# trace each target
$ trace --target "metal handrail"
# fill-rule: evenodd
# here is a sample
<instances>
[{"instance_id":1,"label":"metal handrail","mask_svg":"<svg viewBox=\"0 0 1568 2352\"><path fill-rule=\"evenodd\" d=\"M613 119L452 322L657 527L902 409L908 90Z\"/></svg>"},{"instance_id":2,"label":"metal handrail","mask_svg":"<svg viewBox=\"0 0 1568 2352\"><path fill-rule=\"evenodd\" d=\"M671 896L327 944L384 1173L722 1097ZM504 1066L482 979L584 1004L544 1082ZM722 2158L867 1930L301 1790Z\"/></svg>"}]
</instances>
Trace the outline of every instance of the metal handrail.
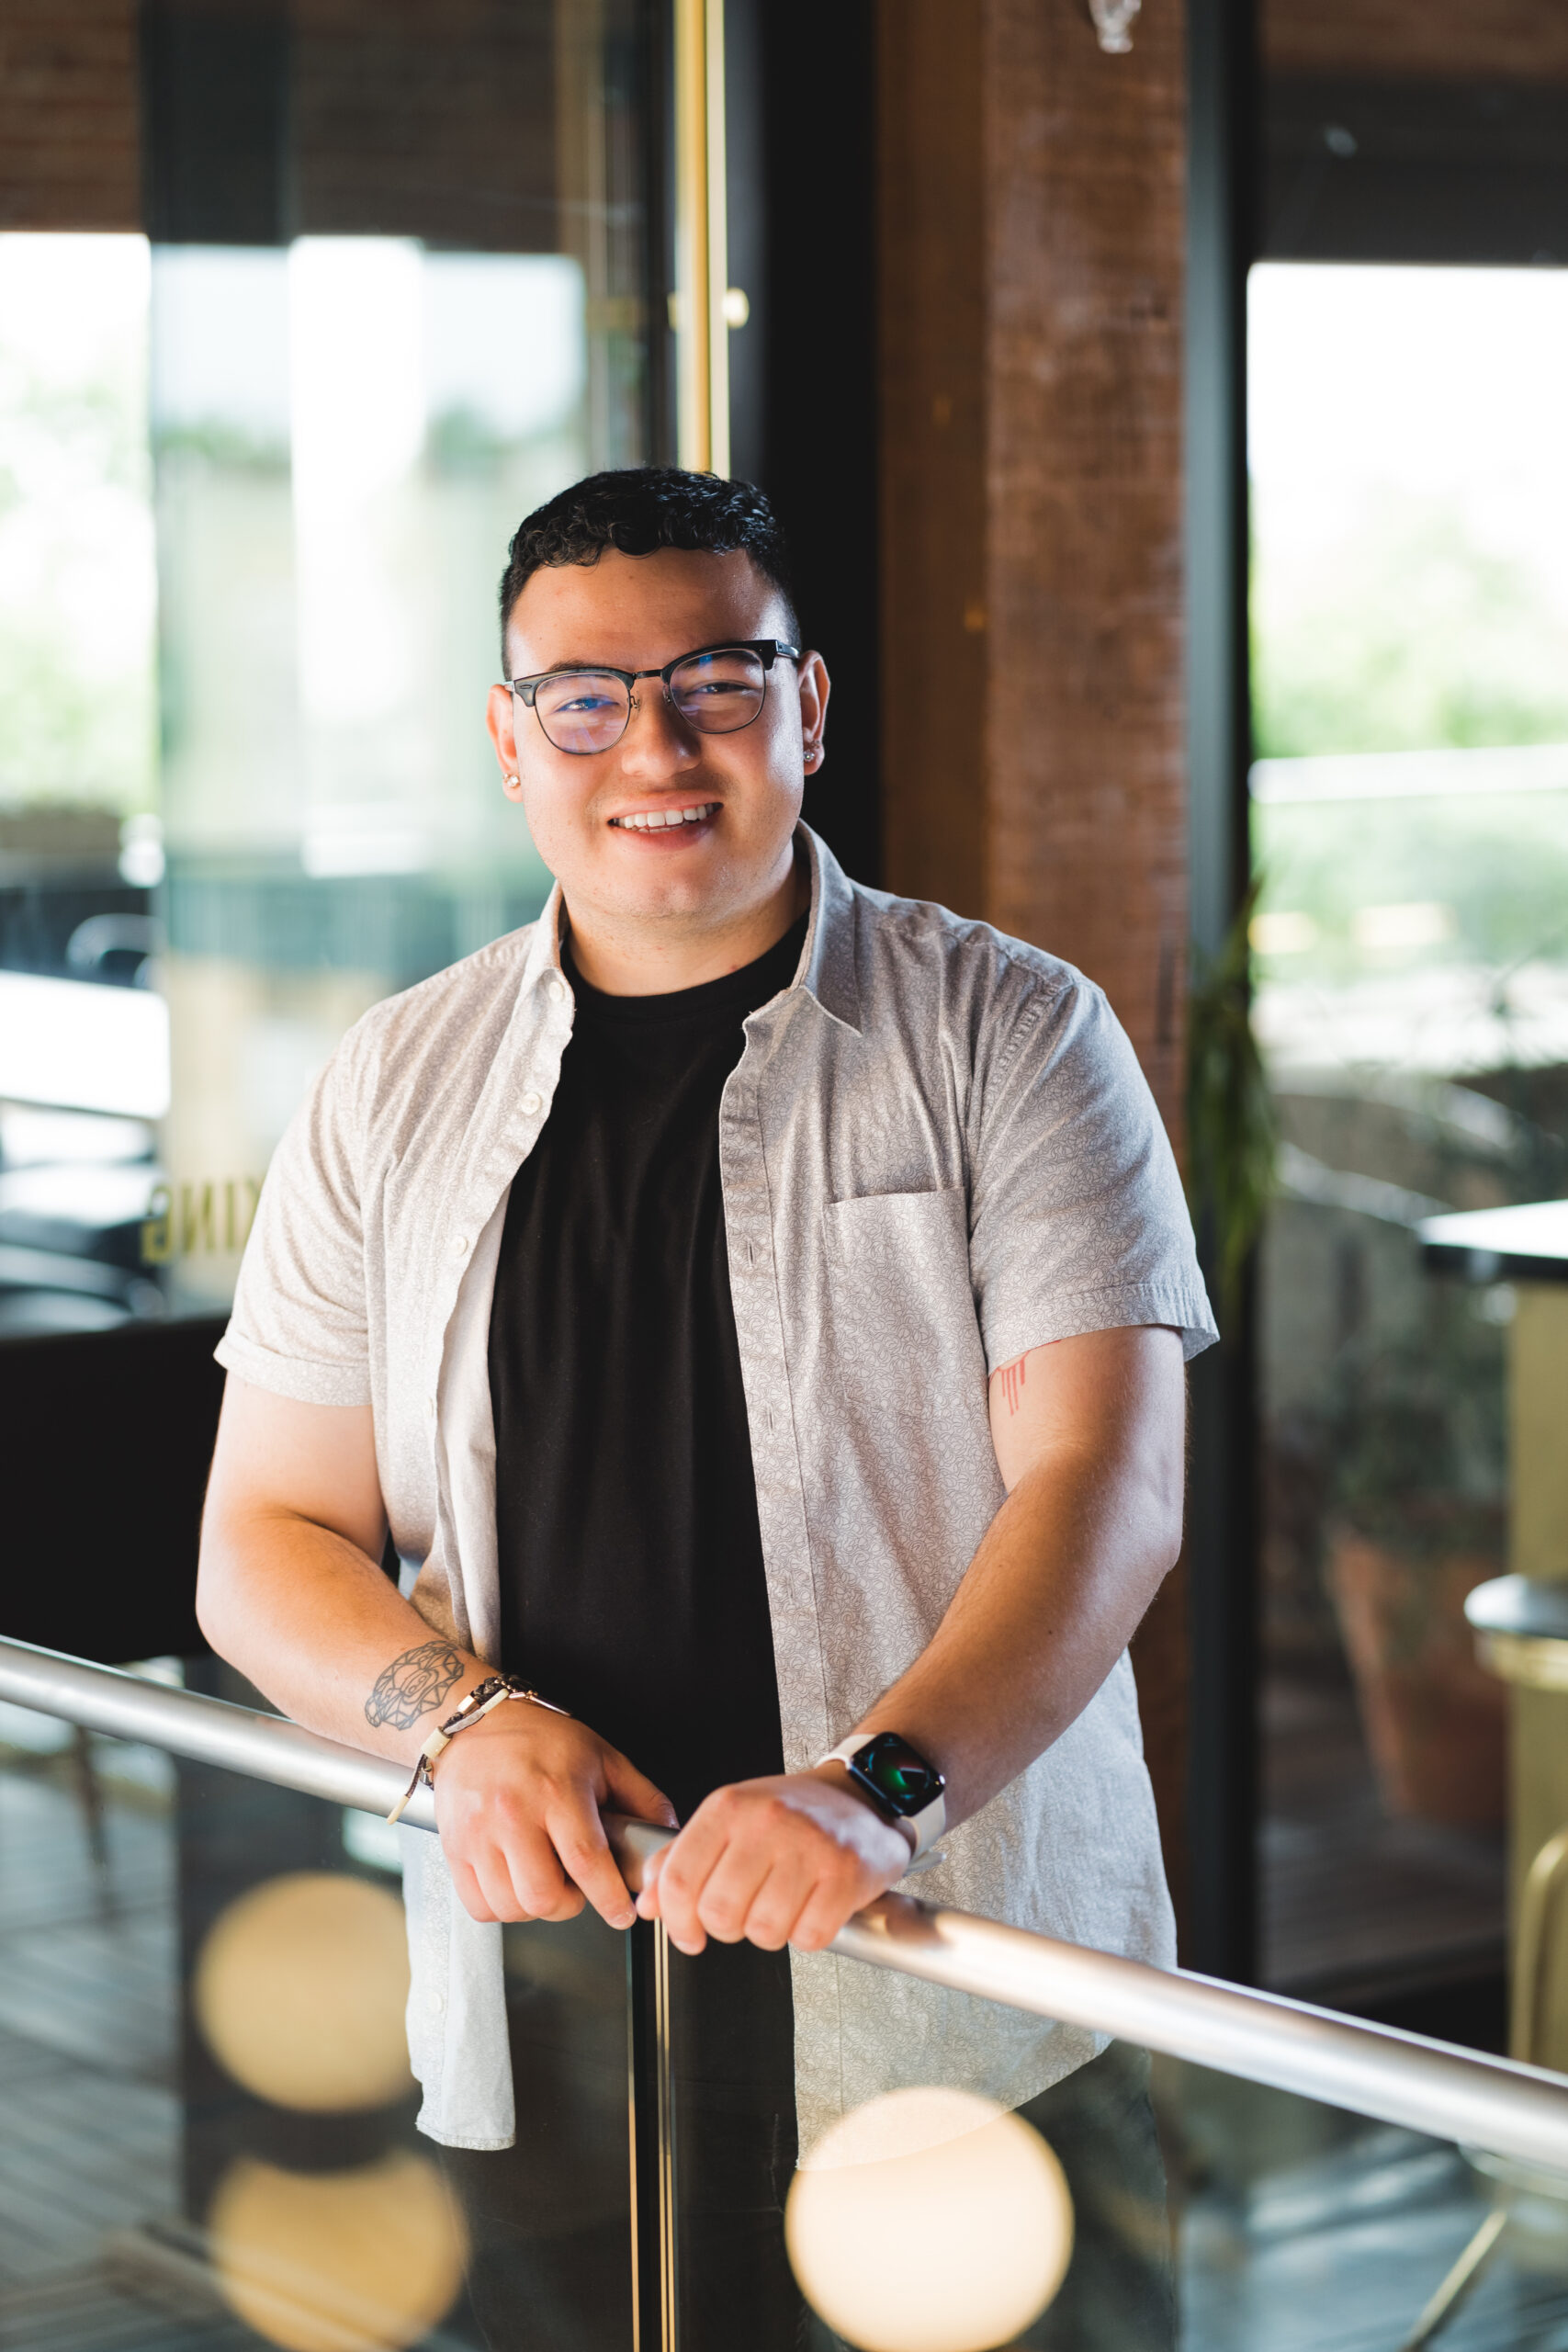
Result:
<instances>
[{"instance_id":1,"label":"metal handrail","mask_svg":"<svg viewBox=\"0 0 1568 2352\"><path fill-rule=\"evenodd\" d=\"M908 1897L885 1895L845 1926L831 1949L842 1955L1110 2035L1208 2068L1568 2176L1568 2079L1181 1971L1168 1972ZM310 1733L287 1720L15 1641L0 1640L0 1699L98 1731L370 1813L387 1814L405 1785L406 1769ZM636 1891L646 1857L671 1833L615 1817L605 1824L627 1883ZM402 1817L413 1826L434 1829L434 1799L421 1790Z\"/></svg>"}]
</instances>

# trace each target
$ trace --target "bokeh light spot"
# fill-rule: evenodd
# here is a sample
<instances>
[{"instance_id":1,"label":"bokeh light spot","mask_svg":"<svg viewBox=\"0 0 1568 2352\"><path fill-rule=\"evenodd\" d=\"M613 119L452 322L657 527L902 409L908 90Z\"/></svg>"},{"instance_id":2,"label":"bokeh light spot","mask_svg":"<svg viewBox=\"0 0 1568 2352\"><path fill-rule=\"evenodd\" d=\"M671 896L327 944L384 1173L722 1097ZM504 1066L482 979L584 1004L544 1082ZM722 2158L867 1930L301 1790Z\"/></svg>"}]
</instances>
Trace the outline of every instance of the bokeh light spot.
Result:
<instances>
[{"instance_id":1,"label":"bokeh light spot","mask_svg":"<svg viewBox=\"0 0 1568 2352\"><path fill-rule=\"evenodd\" d=\"M216 2058L240 2084L275 2105L312 2112L362 2110L388 2104L411 2090L403 2020L409 1973L402 1905L390 1891L347 1874L310 1871L279 1875L230 1904L209 1932L197 1964L192 1996L200 2029Z\"/></svg>"},{"instance_id":2,"label":"bokeh light spot","mask_svg":"<svg viewBox=\"0 0 1568 2352\"><path fill-rule=\"evenodd\" d=\"M466 2249L462 2222L434 2165L422 2155L400 2150L368 2166L330 2175L299 2175L249 2157L238 2159L219 2188L209 2222L213 2264L224 2295L236 2314L261 2336L288 2352L397 2352L423 2338L450 2308L461 2282Z\"/></svg>"},{"instance_id":3,"label":"bokeh light spot","mask_svg":"<svg viewBox=\"0 0 1568 2352\"><path fill-rule=\"evenodd\" d=\"M1066 2273L1072 2248L1072 2201L1060 2165L1045 2142L1022 2120L972 2094L952 2089L907 2089L872 2100L833 2127L808 2154L792 2185L785 2213L789 2256L803 2292L821 2317L860 2352L985 2352L1012 2341L1051 2302Z\"/></svg>"}]
</instances>

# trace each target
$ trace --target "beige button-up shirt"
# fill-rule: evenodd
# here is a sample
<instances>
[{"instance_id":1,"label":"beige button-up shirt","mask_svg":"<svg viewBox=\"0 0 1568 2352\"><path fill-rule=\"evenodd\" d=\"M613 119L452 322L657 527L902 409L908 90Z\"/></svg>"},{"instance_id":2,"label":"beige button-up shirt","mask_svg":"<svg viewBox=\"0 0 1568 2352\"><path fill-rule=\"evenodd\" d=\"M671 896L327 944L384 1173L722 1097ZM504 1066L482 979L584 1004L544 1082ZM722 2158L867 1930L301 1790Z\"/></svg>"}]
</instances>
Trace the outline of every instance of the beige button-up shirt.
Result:
<instances>
[{"instance_id":1,"label":"beige button-up shirt","mask_svg":"<svg viewBox=\"0 0 1568 2352\"><path fill-rule=\"evenodd\" d=\"M1190 1355L1215 1337L1171 1151L1136 1060L1102 993L1069 967L974 921L855 886L805 827L811 915L794 983L745 1021L746 1046L721 1099L719 1148L730 1280L749 1421L787 1770L808 1769L928 1645L1004 1494L987 1419L987 1374L1043 1343L1104 1328L1176 1326ZM559 955L559 890L537 922L372 1010L344 1039L284 1137L268 1173L219 1360L243 1380L306 1402L372 1406L382 1491L412 1603L434 1627L497 1661L501 1600L487 1333L508 1187L547 1120L574 1012ZM1069 1731L977 1815L949 1834L921 1894L1101 1949L1170 1965L1174 1939L1130 1665L1124 1656ZM801 2143L862 2099L906 2084L960 2085L1019 2105L1093 2054L1089 2034L828 1955L792 1955ZM404 1860L412 1973L408 2030L426 2132L453 2145L505 2146L514 2132L499 1928L474 1923L456 1901L436 1839L407 1832Z\"/></svg>"}]
</instances>

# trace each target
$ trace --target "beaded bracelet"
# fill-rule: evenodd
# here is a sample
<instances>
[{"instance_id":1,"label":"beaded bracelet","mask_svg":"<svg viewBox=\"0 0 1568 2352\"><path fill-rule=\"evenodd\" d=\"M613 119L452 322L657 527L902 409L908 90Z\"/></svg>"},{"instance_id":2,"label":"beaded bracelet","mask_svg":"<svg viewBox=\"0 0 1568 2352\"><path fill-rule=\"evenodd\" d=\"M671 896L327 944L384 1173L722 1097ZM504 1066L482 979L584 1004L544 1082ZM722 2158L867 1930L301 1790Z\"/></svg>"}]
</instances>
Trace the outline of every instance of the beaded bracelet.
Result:
<instances>
[{"instance_id":1,"label":"beaded bracelet","mask_svg":"<svg viewBox=\"0 0 1568 2352\"><path fill-rule=\"evenodd\" d=\"M390 1824L398 1822L421 1785L434 1786L434 1762L459 1732L470 1727L510 1699L526 1701L558 1715L569 1716L570 1712L547 1700L514 1676L498 1675L483 1679L467 1695L454 1713L430 1734L422 1749L406 1792L386 1817Z\"/></svg>"}]
</instances>

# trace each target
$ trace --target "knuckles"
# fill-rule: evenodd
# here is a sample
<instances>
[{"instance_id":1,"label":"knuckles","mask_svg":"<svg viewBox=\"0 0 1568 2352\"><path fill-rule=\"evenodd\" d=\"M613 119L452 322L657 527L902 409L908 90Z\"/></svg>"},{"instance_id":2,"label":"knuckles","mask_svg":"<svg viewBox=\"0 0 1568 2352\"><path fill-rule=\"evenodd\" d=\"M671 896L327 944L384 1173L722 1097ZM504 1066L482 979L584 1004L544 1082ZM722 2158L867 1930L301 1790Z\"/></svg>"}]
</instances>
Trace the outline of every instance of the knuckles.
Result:
<instances>
[{"instance_id":1,"label":"knuckles","mask_svg":"<svg viewBox=\"0 0 1568 2352\"><path fill-rule=\"evenodd\" d=\"M703 1927L721 1941L732 1943L741 1939L746 1926L741 1904L735 1898L724 1895L705 1896L697 1906L697 1917Z\"/></svg>"}]
</instances>

